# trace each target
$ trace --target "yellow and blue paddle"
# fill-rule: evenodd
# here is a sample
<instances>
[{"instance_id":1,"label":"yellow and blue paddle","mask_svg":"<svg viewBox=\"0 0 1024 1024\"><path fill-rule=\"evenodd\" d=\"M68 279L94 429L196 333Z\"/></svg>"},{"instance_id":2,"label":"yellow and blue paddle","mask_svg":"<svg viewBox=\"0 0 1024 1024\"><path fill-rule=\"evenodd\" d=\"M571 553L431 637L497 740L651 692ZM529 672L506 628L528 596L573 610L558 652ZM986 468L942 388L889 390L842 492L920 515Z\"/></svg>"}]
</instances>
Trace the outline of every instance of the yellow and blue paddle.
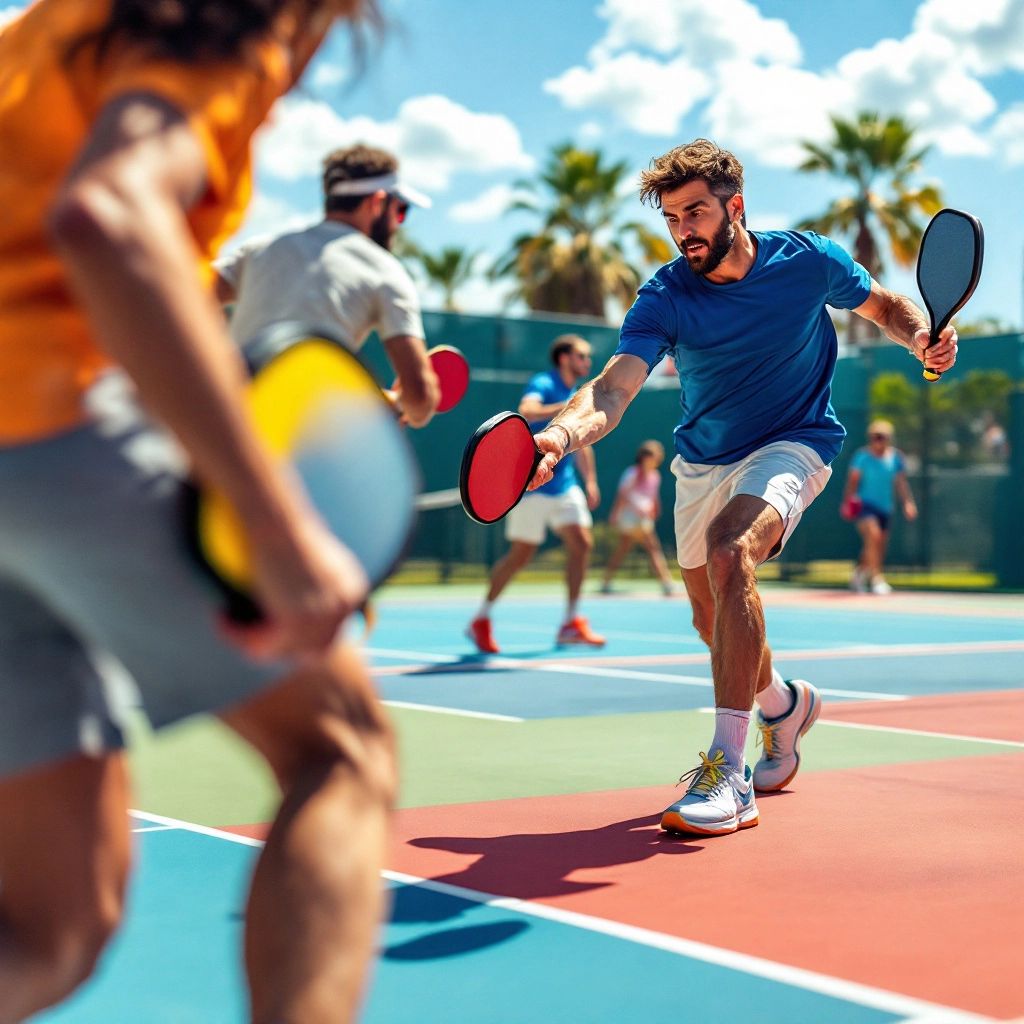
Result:
<instances>
[{"instance_id":1,"label":"yellow and blue paddle","mask_svg":"<svg viewBox=\"0 0 1024 1024\"><path fill-rule=\"evenodd\" d=\"M258 433L274 455L290 463L324 523L356 556L374 587L393 571L405 550L415 523L419 475L415 457L394 412L365 365L327 330L289 321L269 327L243 349L252 375L247 397ZM256 621L262 616L254 598L250 554L237 512L222 494L215 491L192 488L186 510L186 535L193 553L224 594L229 615L237 621Z\"/></svg>"}]
</instances>

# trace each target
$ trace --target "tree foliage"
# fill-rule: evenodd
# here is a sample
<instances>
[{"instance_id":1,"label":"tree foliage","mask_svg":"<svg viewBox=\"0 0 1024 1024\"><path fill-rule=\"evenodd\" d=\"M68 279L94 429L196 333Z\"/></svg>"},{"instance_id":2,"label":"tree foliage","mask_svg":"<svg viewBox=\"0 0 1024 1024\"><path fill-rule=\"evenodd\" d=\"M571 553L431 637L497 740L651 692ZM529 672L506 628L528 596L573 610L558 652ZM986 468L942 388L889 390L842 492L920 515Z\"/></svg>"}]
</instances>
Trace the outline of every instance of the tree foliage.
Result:
<instances>
[{"instance_id":1,"label":"tree foliage","mask_svg":"<svg viewBox=\"0 0 1024 1024\"><path fill-rule=\"evenodd\" d=\"M581 150L568 143L555 147L537 178L518 182L515 187L524 195L508 208L533 213L541 220L538 230L518 235L492 268L492 276L513 278L515 287L511 297L522 298L531 310L605 317L606 300L613 299L624 307L630 305L644 276L627 253L623 240L631 242L643 264L662 264L674 255L667 241L638 222L619 223L623 202L623 185L629 168L625 161L607 163L599 151Z\"/></svg>"}]
</instances>

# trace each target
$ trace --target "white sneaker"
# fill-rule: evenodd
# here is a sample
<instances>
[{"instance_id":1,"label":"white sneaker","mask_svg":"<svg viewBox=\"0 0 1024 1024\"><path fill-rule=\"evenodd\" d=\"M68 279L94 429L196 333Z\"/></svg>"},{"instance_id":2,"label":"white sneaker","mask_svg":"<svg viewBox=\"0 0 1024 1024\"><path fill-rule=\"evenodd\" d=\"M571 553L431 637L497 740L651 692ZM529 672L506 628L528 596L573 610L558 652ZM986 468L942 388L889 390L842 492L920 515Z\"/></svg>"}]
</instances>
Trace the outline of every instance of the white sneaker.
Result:
<instances>
[{"instance_id":1,"label":"white sneaker","mask_svg":"<svg viewBox=\"0 0 1024 1024\"><path fill-rule=\"evenodd\" d=\"M874 579L871 584L871 592L876 595L887 595L892 592L892 588L885 579L879 576Z\"/></svg>"},{"instance_id":2,"label":"white sneaker","mask_svg":"<svg viewBox=\"0 0 1024 1024\"><path fill-rule=\"evenodd\" d=\"M755 789L760 792L770 792L783 789L792 781L800 766L799 740L813 725L821 711L821 697L815 687L803 680L796 679L784 681L795 695L793 706L786 714L774 719L768 719L758 710L754 720L755 727L760 731L759 741L763 748L762 754L754 768L753 777Z\"/></svg>"},{"instance_id":3,"label":"white sneaker","mask_svg":"<svg viewBox=\"0 0 1024 1024\"><path fill-rule=\"evenodd\" d=\"M708 835L727 834L759 824L751 771L748 765L742 774L728 763L722 751L717 749L710 758L704 752L700 753L701 764L682 776L679 781L688 783L686 794L662 813L661 828L667 831L687 834Z\"/></svg>"}]
</instances>

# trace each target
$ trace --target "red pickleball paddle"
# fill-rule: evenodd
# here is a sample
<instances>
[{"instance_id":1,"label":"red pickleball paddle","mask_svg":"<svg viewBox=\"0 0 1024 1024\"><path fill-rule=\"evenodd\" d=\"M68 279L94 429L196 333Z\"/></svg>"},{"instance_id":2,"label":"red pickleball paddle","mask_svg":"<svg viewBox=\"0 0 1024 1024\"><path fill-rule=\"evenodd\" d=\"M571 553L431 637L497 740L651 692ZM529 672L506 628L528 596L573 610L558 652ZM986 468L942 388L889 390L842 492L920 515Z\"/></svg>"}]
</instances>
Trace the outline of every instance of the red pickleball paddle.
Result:
<instances>
[{"instance_id":1,"label":"red pickleball paddle","mask_svg":"<svg viewBox=\"0 0 1024 1024\"><path fill-rule=\"evenodd\" d=\"M489 419L474 432L464 451L460 471L460 492L464 509L471 518L483 525L499 521L520 501L543 455L536 445L530 427L522 416L514 412L502 412Z\"/></svg>"}]
</instances>

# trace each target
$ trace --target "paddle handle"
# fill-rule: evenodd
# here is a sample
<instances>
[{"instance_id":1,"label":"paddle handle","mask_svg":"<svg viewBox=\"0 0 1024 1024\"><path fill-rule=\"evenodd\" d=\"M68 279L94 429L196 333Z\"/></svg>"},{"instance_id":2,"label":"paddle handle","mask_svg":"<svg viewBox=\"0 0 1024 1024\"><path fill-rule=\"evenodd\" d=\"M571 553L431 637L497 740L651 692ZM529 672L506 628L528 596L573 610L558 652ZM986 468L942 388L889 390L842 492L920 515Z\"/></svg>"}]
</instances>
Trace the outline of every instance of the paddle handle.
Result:
<instances>
[{"instance_id":1,"label":"paddle handle","mask_svg":"<svg viewBox=\"0 0 1024 1024\"><path fill-rule=\"evenodd\" d=\"M939 380L942 375L942 371L929 368L925 362L922 372L922 376L925 381L932 382ZM945 321L938 326L933 326L930 332L928 348L931 348L937 341L939 335L949 321ZM925 352L925 358L927 355L927 348Z\"/></svg>"}]
</instances>

